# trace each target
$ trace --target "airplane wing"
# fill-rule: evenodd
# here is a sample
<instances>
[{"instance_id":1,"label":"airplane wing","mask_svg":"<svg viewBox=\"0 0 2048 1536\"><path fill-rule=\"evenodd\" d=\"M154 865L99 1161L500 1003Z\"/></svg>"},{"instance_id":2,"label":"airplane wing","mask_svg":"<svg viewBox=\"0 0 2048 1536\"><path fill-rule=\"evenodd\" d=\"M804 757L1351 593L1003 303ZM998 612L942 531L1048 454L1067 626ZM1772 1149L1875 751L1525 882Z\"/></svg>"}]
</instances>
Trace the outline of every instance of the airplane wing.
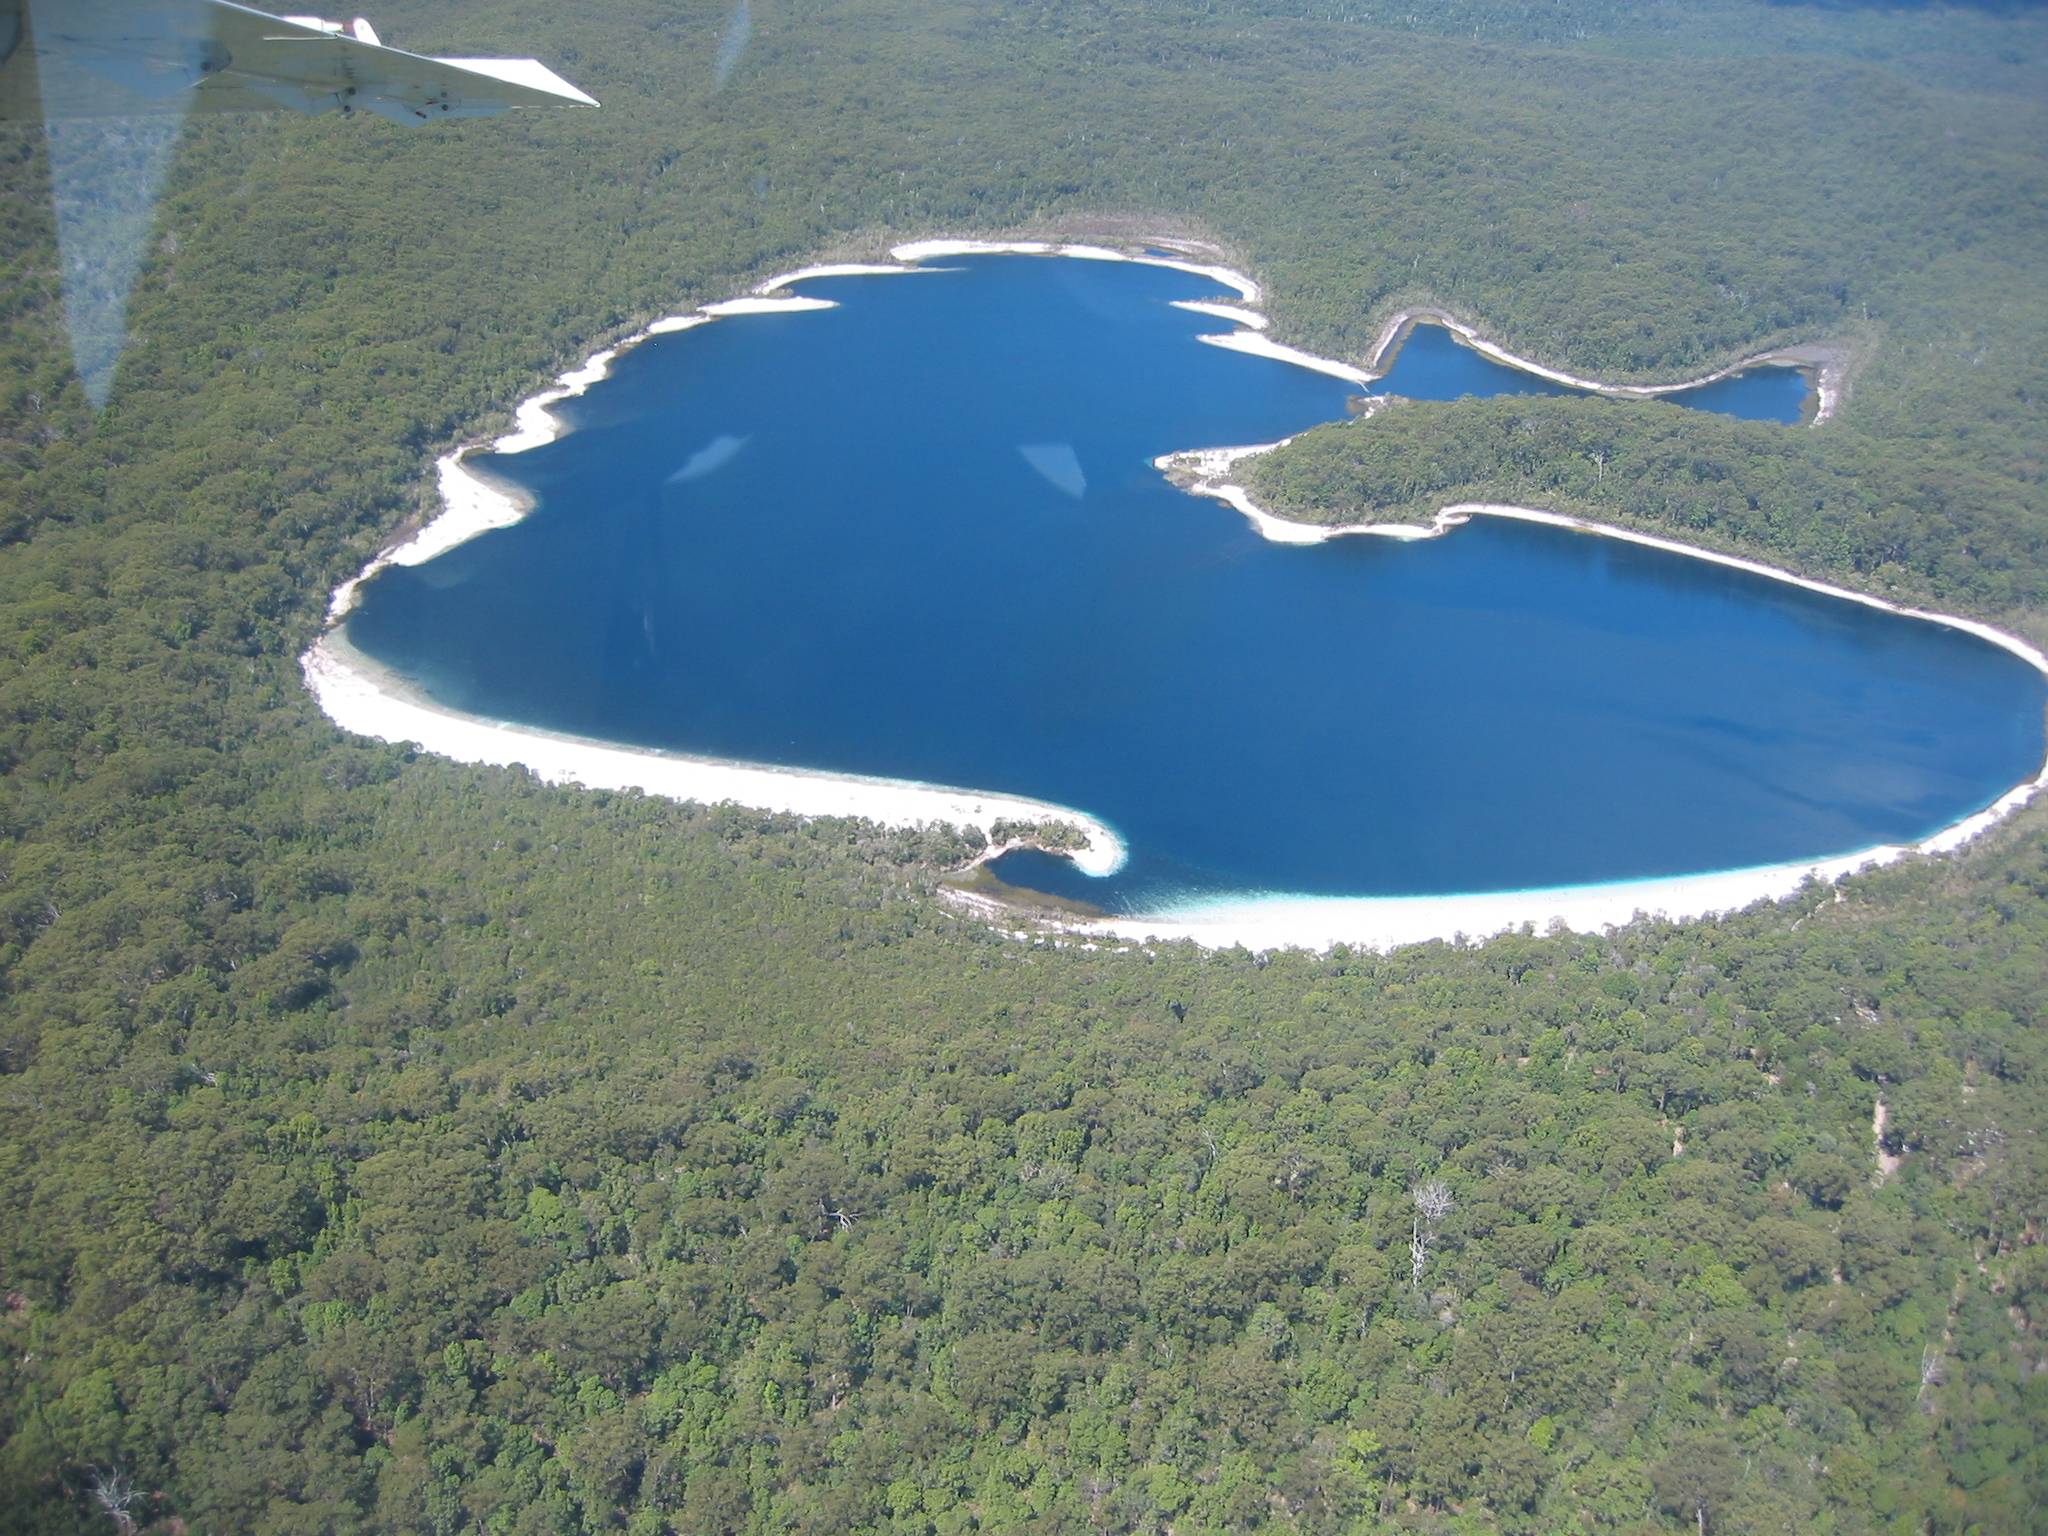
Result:
<instances>
[{"instance_id":1,"label":"airplane wing","mask_svg":"<svg viewBox=\"0 0 2048 1536\"><path fill-rule=\"evenodd\" d=\"M405 125L447 117L489 116L515 109L598 105L595 100L534 59L435 58L386 47L360 18L348 26L307 16L277 17L228 0L0 0L0 118L45 119L228 111L371 112Z\"/></svg>"}]
</instances>

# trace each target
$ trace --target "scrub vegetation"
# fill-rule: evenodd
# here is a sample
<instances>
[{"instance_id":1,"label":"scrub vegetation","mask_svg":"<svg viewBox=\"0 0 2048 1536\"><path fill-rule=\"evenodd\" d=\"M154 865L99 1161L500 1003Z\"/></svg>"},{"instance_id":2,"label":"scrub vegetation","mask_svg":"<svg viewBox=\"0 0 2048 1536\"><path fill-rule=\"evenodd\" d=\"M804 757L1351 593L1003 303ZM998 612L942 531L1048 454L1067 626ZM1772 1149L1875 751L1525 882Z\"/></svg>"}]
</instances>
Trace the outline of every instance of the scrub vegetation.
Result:
<instances>
[{"instance_id":1,"label":"scrub vegetation","mask_svg":"<svg viewBox=\"0 0 2048 1536\"><path fill-rule=\"evenodd\" d=\"M600 8L411 2L378 11L386 40L450 54L540 51L604 110L401 132L379 122L215 121L191 126L165 191L109 407L95 416L69 373L40 136L0 137L0 443L0 1531L551 1532L2022 1532L2048 1508L2047 813L2025 813L1958 857L1915 861L1717 922L1319 956L1021 943L953 913L933 893L965 840L566 790L343 737L318 715L295 670L333 588L424 504L427 460L607 338L805 259L937 232L1206 232L1264 279L1284 339L1356 357L1400 304L1435 301L1525 355L1597 377L1680 378L1784 341L1847 340L1859 357L1844 415L1810 434L1655 405L1532 399L1397 408L1309 436L1259 469L1262 489L1331 517L1486 493L1611 516L2041 631L2044 27L2031 12L1465 2L1399 18L1351 4L762 4L722 86L723 7L627 0Z\"/></svg>"}]
</instances>

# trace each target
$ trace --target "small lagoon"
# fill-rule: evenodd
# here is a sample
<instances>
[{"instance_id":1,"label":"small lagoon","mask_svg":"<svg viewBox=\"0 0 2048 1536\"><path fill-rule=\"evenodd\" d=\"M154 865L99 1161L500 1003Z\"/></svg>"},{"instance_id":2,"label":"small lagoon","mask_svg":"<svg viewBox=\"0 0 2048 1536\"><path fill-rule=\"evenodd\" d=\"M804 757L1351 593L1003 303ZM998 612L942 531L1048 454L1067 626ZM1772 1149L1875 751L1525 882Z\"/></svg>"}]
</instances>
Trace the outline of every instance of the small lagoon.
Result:
<instances>
[{"instance_id":1,"label":"small lagoon","mask_svg":"<svg viewBox=\"0 0 2048 1536\"><path fill-rule=\"evenodd\" d=\"M1390 896L1539 889L1813 860L1921 838L1984 807L2041 768L2048 687L2032 665L1981 639L1696 559L1551 527L1485 519L1428 542L1354 538L1298 548L1267 543L1229 507L1174 490L1150 462L1173 450L1270 441L1344 414L1357 385L1284 362L1196 343L1226 326L1173 304L1218 297L1213 281L1159 266L983 255L904 275L808 278L799 291L838 307L740 317L633 347L588 394L553 408L567 430L546 446L467 461L533 508L523 520L365 582L346 629L351 644L450 710L639 747L1003 792L1077 808L1115 827L1130 858L1108 878L1026 851L997 861L1000 878L1119 912L1154 913L1249 895ZM1488 360L1427 324L1416 328L1375 391L1428 398L1568 388ZM1669 399L1760 419L1798 421L1809 385L1796 370L1762 367Z\"/></svg>"},{"instance_id":2,"label":"small lagoon","mask_svg":"<svg viewBox=\"0 0 2048 1536\"><path fill-rule=\"evenodd\" d=\"M1370 386L1372 393L1421 400L1439 401L1505 395L1573 395L1587 392L1501 363L1463 344L1445 326L1421 321L1410 328L1385 374ZM1754 420L1794 424L1805 418L1813 388L1804 370L1790 366L1760 365L1728 377L1662 395L1663 402Z\"/></svg>"}]
</instances>

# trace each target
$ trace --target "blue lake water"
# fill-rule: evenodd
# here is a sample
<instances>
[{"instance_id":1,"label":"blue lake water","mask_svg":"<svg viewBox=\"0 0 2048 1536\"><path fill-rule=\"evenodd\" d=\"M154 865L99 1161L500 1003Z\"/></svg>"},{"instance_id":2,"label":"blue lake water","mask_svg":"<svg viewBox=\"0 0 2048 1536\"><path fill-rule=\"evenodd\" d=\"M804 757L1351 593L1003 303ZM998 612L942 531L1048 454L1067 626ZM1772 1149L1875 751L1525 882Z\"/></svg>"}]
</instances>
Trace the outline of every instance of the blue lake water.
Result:
<instances>
[{"instance_id":1,"label":"blue lake water","mask_svg":"<svg viewBox=\"0 0 2048 1536\"><path fill-rule=\"evenodd\" d=\"M1426 543L1355 537L1303 548L1268 544L1228 507L1172 489L1149 462L1169 450L1271 440L1343 414L1352 386L1297 367L1195 343L1218 325L1168 301L1216 296L1207 281L1160 267L998 256L910 276L816 279L802 287L841 308L735 319L637 346L589 394L556 408L569 430L550 446L470 462L533 499L532 515L419 566L390 568L365 585L348 637L447 705L493 718L651 747L1012 792L1082 809L1116 826L1132 856L1117 876L1093 880L1056 858L1014 853L997 866L1002 877L1130 912L1245 892L1387 895L1520 889L1746 867L1916 839L1985 805L2039 767L2048 689L2032 667L1979 639L1685 557L1553 528L1486 520ZM1424 326L1381 387L1411 394L1556 387L1481 359ZM1458 370L1455 385L1427 375L1431 356Z\"/></svg>"},{"instance_id":2,"label":"blue lake water","mask_svg":"<svg viewBox=\"0 0 2048 1536\"><path fill-rule=\"evenodd\" d=\"M1386 374L1371 386L1373 393L1444 402L1466 396L1488 397L1506 394L1575 395L1583 391L1498 363L1462 344L1446 327L1422 322L1411 328ZM1791 424L1803 420L1812 386L1803 371L1793 367L1762 365L1730 377L1659 397L1662 401L1750 419Z\"/></svg>"}]
</instances>

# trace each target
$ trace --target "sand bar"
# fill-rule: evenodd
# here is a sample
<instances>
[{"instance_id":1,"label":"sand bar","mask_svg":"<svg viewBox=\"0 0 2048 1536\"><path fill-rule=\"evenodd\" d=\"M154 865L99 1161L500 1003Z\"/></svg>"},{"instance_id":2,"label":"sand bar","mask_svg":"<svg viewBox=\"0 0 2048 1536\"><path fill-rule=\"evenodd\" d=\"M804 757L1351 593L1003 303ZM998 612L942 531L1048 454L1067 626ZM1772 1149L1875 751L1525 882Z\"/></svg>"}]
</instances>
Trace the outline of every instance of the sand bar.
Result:
<instances>
[{"instance_id":1,"label":"sand bar","mask_svg":"<svg viewBox=\"0 0 2048 1536\"><path fill-rule=\"evenodd\" d=\"M703 314L717 317L826 310L838 307L835 301L805 296L761 296L757 295L721 301L703 306Z\"/></svg>"},{"instance_id":2,"label":"sand bar","mask_svg":"<svg viewBox=\"0 0 2048 1536\"><path fill-rule=\"evenodd\" d=\"M1320 357L1274 341L1259 331L1241 330L1228 333L1203 335L1197 338L1200 342L1251 355L1269 358L1333 376L1363 387L1373 382L1374 375L1345 363Z\"/></svg>"},{"instance_id":3,"label":"sand bar","mask_svg":"<svg viewBox=\"0 0 2048 1536\"><path fill-rule=\"evenodd\" d=\"M928 270L923 268L895 263L885 264L850 262L819 264L776 275L755 285L753 292L758 295L772 295L792 284L812 278L876 275L891 275Z\"/></svg>"},{"instance_id":4,"label":"sand bar","mask_svg":"<svg viewBox=\"0 0 2048 1536\"><path fill-rule=\"evenodd\" d=\"M1263 314L1237 306L1206 301L1188 300L1170 301L1172 307L1214 318L1223 319L1252 330L1262 331L1268 328L1269 320Z\"/></svg>"}]
</instances>

